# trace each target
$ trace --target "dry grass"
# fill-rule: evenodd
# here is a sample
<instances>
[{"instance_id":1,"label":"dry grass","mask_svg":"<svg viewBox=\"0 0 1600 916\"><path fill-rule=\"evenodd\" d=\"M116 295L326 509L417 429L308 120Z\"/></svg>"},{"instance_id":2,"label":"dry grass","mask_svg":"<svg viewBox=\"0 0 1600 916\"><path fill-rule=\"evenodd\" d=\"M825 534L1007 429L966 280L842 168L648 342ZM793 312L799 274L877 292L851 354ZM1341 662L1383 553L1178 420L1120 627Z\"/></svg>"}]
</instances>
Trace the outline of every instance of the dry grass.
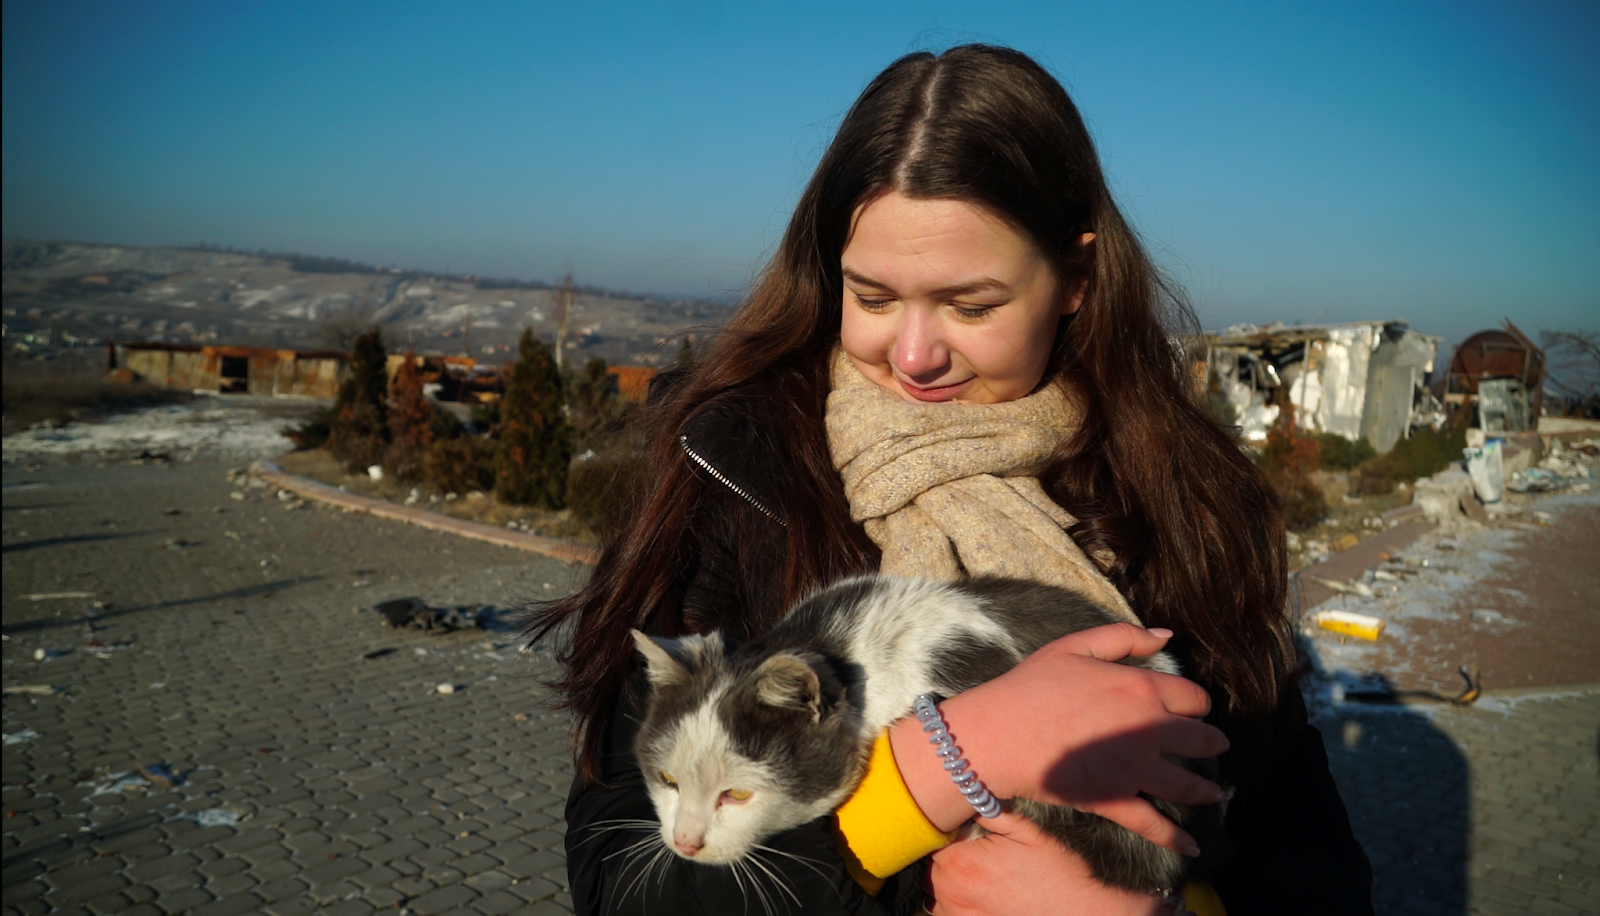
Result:
<instances>
[{"instance_id":1,"label":"dry grass","mask_svg":"<svg viewBox=\"0 0 1600 916\"><path fill-rule=\"evenodd\" d=\"M1330 545L1346 534L1355 534L1359 539L1380 530L1371 526L1367 519L1378 517L1390 510L1410 503L1412 496L1410 487L1379 495L1360 497L1351 495L1351 485L1348 474L1344 472L1316 471L1310 477L1322 492L1326 501L1326 513L1322 520L1296 535L1302 545L1315 541ZM1290 571L1310 566L1315 558L1308 550L1290 551Z\"/></svg>"},{"instance_id":2,"label":"dry grass","mask_svg":"<svg viewBox=\"0 0 1600 916\"><path fill-rule=\"evenodd\" d=\"M490 492L474 497L470 494L459 494L452 500L425 482L407 483L386 474L383 480L374 481L366 474L351 474L329 453L320 448L283 454L275 460L281 470L335 486L342 486L349 492L403 504L414 488L421 494L416 506L459 518L504 528L512 521L531 533L594 545L598 543L596 534L572 517L570 510L553 512L502 503Z\"/></svg>"},{"instance_id":3,"label":"dry grass","mask_svg":"<svg viewBox=\"0 0 1600 916\"><path fill-rule=\"evenodd\" d=\"M161 388L144 382L123 383L113 382L94 371L54 372L8 361L3 373L3 387L4 434L9 435L27 429L37 423L93 420L109 413L160 404L188 403L194 399L192 393Z\"/></svg>"}]
</instances>

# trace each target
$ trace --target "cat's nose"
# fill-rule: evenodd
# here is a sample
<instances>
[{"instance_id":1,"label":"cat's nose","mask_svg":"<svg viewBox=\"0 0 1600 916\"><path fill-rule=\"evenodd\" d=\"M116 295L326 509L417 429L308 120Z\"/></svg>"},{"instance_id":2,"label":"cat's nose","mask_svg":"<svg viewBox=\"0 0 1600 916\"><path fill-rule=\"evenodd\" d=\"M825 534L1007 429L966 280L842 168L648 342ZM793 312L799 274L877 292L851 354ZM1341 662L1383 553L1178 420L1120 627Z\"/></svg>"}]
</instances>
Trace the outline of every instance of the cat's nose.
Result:
<instances>
[{"instance_id":1,"label":"cat's nose","mask_svg":"<svg viewBox=\"0 0 1600 916\"><path fill-rule=\"evenodd\" d=\"M674 838L674 844L678 851L685 856L689 857L693 857L703 848L703 844L685 840Z\"/></svg>"}]
</instances>

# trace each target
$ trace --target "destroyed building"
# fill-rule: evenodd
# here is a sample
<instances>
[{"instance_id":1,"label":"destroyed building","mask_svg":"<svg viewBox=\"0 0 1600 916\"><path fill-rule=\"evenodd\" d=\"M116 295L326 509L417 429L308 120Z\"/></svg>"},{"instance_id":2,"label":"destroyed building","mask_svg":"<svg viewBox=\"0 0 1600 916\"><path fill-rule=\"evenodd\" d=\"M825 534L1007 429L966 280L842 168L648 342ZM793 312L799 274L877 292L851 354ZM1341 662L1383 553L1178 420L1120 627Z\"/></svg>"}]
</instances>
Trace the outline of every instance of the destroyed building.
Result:
<instances>
[{"instance_id":1,"label":"destroyed building","mask_svg":"<svg viewBox=\"0 0 1600 916\"><path fill-rule=\"evenodd\" d=\"M1240 325L1206 336L1205 373L1212 394L1231 405L1245 442L1264 443L1268 429L1278 418L1284 401L1294 406L1296 428L1308 433L1333 433L1350 440L1366 439L1380 452L1387 452L1416 426L1440 426L1444 418L1442 406L1426 385L1443 338L1419 333L1400 320L1290 326Z\"/></svg>"},{"instance_id":2,"label":"destroyed building","mask_svg":"<svg viewBox=\"0 0 1600 916\"><path fill-rule=\"evenodd\" d=\"M148 342L109 345L109 369L131 380L138 378L161 387L228 394L248 394L261 396L334 398L347 370L349 355L342 351L322 351Z\"/></svg>"},{"instance_id":3,"label":"destroyed building","mask_svg":"<svg viewBox=\"0 0 1600 916\"><path fill-rule=\"evenodd\" d=\"M350 354L339 350L305 350L150 342L127 342L108 345L108 370L125 381L141 380L166 388L223 394L246 394L271 397L334 398L349 370ZM439 403L491 404L504 394L510 365L484 366L470 356L412 355L428 398ZM609 366L606 371L615 381L618 395L630 402L643 402L656 368L640 366ZM388 354L386 370L391 382L408 355Z\"/></svg>"}]
</instances>

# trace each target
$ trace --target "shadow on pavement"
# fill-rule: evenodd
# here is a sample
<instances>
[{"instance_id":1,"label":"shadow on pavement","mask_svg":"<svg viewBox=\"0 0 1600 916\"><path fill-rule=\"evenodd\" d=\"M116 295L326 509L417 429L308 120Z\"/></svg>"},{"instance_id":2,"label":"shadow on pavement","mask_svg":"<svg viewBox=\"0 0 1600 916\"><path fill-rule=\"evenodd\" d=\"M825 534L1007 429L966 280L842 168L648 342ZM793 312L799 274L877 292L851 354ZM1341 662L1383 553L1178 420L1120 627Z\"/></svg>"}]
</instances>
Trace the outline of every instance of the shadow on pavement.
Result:
<instances>
[{"instance_id":1,"label":"shadow on pavement","mask_svg":"<svg viewBox=\"0 0 1600 916\"><path fill-rule=\"evenodd\" d=\"M0 552L11 553L43 548L80 543L88 543L133 537L150 533L142 531L138 532L127 532L73 535L16 542L0 547Z\"/></svg>"},{"instance_id":2,"label":"shadow on pavement","mask_svg":"<svg viewBox=\"0 0 1600 916\"><path fill-rule=\"evenodd\" d=\"M326 576L316 575L274 581L201 596L164 601L146 605L97 611L90 617L54 617L4 625L0 630L6 635L82 624L87 619L99 623L125 615L202 603L254 597L267 597L291 587L323 580Z\"/></svg>"},{"instance_id":3,"label":"shadow on pavement","mask_svg":"<svg viewBox=\"0 0 1600 916\"><path fill-rule=\"evenodd\" d=\"M1435 727L1424 712L1405 706L1367 707L1344 703L1318 719L1316 724L1323 731L1332 770L1355 832L1373 864L1375 912L1421 912L1465 915L1469 896L1467 869L1471 847L1471 785L1469 764L1451 738Z\"/></svg>"}]
</instances>

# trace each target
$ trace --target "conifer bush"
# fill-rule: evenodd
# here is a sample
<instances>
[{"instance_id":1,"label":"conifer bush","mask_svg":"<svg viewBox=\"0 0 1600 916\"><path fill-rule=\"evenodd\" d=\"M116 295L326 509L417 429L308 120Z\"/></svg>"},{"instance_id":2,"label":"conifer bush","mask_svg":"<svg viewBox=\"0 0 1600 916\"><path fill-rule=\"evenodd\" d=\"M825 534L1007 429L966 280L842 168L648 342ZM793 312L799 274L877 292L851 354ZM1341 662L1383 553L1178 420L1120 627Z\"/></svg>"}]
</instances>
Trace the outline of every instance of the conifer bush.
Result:
<instances>
[{"instance_id":1,"label":"conifer bush","mask_svg":"<svg viewBox=\"0 0 1600 916\"><path fill-rule=\"evenodd\" d=\"M554 510L565 506L567 475L571 457L570 429L564 415L560 373L547 346L526 329L519 340L517 359L500 405L500 434L495 463L495 493L505 502Z\"/></svg>"},{"instance_id":2,"label":"conifer bush","mask_svg":"<svg viewBox=\"0 0 1600 916\"><path fill-rule=\"evenodd\" d=\"M379 328L373 326L355 339L349 373L341 385L336 399L327 442L329 450L353 472L361 471L374 464L381 464L389 443L389 430L387 424L387 392L386 353Z\"/></svg>"},{"instance_id":3,"label":"conifer bush","mask_svg":"<svg viewBox=\"0 0 1600 916\"><path fill-rule=\"evenodd\" d=\"M435 408L424 395L421 373L417 370L415 355L408 351L390 387L390 402L388 414L389 443L384 464L402 480L413 481L423 478L425 457L434 440Z\"/></svg>"},{"instance_id":4,"label":"conifer bush","mask_svg":"<svg viewBox=\"0 0 1600 916\"><path fill-rule=\"evenodd\" d=\"M1292 530L1302 530L1316 523L1326 514L1327 506L1324 494L1311 478L1311 473L1319 469L1321 452L1319 440L1303 435L1295 428L1293 405L1285 398L1280 407L1280 414L1268 434L1259 464L1263 472L1279 497L1286 525Z\"/></svg>"},{"instance_id":5,"label":"conifer bush","mask_svg":"<svg viewBox=\"0 0 1600 916\"><path fill-rule=\"evenodd\" d=\"M567 417L571 430L574 451L581 454L591 450L598 451L620 425L624 406L618 390L616 377L607 372L607 362L599 357L589 359L581 370L571 376L566 383L568 410Z\"/></svg>"}]
</instances>

